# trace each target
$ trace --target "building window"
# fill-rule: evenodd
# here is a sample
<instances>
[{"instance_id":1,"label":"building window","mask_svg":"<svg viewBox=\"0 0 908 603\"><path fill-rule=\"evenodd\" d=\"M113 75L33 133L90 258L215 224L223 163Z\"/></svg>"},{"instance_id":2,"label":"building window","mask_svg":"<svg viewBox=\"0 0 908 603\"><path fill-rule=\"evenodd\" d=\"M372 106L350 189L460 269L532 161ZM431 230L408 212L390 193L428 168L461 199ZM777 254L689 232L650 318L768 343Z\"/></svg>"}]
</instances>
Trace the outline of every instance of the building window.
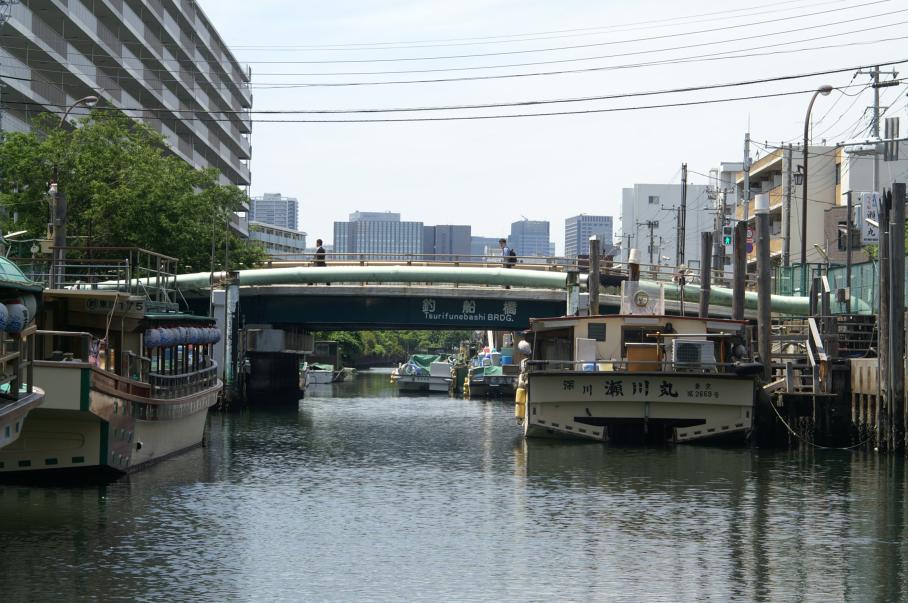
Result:
<instances>
[{"instance_id":1,"label":"building window","mask_svg":"<svg viewBox=\"0 0 908 603\"><path fill-rule=\"evenodd\" d=\"M837 249L840 251L847 251L847 239L846 239L848 230L847 225L847 221L839 221L837 224ZM851 231L851 246L852 250L856 250L862 247L860 237L860 229L852 228Z\"/></svg>"},{"instance_id":2,"label":"building window","mask_svg":"<svg viewBox=\"0 0 908 603\"><path fill-rule=\"evenodd\" d=\"M841 164L836 162L835 167L835 184L841 184Z\"/></svg>"},{"instance_id":3,"label":"building window","mask_svg":"<svg viewBox=\"0 0 908 603\"><path fill-rule=\"evenodd\" d=\"M648 204L653 205L659 205L660 203L660 196L651 195L649 196L648 197Z\"/></svg>"}]
</instances>

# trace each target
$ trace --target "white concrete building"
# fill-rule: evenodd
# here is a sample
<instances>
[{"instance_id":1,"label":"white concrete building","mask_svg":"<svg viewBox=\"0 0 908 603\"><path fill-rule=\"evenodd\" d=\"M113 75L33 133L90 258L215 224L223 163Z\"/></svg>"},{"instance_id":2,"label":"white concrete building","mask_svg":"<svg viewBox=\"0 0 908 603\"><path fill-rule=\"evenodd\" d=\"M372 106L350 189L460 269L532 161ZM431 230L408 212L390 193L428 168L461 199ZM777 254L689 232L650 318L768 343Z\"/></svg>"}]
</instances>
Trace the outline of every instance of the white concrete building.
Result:
<instances>
[{"instance_id":1,"label":"white concrete building","mask_svg":"<svg viewBox=\"0 0 908 603\"><path fill-rule=\"evenodd\" d=\"M635 248L639 251L641 263L674 266L680 264L677 255L678 217L680 211L683 187L679 184L636 184L632 187L622 189L622 210L621 221L623 260L627 258L628 249ZM710 199L707 185L687 184L687 202L684 264L697 265L699 261L700 233L715 228L714 202Z\"/></svg>"}]
</instances>

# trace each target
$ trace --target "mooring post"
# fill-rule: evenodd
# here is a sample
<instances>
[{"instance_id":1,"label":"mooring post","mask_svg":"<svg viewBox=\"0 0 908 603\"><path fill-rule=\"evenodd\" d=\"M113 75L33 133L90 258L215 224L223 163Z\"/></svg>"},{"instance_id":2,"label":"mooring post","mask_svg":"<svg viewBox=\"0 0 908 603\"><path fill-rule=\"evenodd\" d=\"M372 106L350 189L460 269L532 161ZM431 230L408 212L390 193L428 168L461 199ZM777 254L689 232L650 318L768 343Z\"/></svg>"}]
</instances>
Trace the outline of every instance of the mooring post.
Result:
<instances>
[{"instance_id":1,"label":"mooring post","mask_svg":"<svg viewBox=\"0 0 908 603\"><path fill-rule=\"evenodd\" d=\"M712 270L712 252L713 232L702 232L701 237L700 264L701 272L700 281L699 316L702 318L708 317L709 311L709 302L711 290Z\"/></svg>"},{"instance_id":2,"label":"mooring post","mask_svg":"<svg viewBox=\"0 0 908 603\"><path fill-rule=\"evenodd\" d=\"M746 223L740 220L735 226L733 241L733 287L732 310L732 318L736 320L743 320L744 316L744 311L746 268Z\"/></svg>"},{"instance_id":3,"label":"mooring post","mask_svg":"<svg viewBox=\"0 0 908 603\"><path fill-rule=\"evenodd\" d=\"M597 236L594 235L589 238L589 254L590 264L588 276L587 286L589 297L589 315L596 315L600 314L599 305L600 273L600 242Z\"/></svg>"},{"instance_id":4,"label":"mooring post","mask_svg":"<svg viewBox=\"0 0 908 603\"><path fill-rule=\"evenodd\" d=\"M890 310L889 215L886 194L880 194L879 221L880 240L879 247L879 311L878 324L879 387L880 411L877 414L877 432L879 438L888 446L889 427L891 418L891 410L889 402L889 362Z\"/></svg>"},{"instance_id":5,"label":"mooring post","mask_svg":"<svg viewBox=\"0 0 908 603\"><path fill-rule=\"evenodd\" d=\"M758 194L755 198L755 214L757 245L758 301L758 343L760 360L763 365L763 380L768 383L771 379L772 373L772 366L770 355L771 313L770 252L769 199L769 194Z\"/></svg>"},{"instance_id":6,"label":"mooring post","mask_svg":"<svg viewBox=\"0 0 908 603\"><path fill-rule=\"evenodd\" d=\"M891 192L890 229L890 268L891 272L890 287L891 310L890 321L890 351L891 398L893 410L892 435L894 447L900 448L904 445L905 423L905 285L905 213L906 191L905 183L893 183Z\"/></svg>"},{"instance_id":7,"label":"mooring post","mask_svg":"<svg viewBox=\"0 0 908 603\"><path fill-rule=\"evenodd\" d=\"M639 253L637 249L630 249L628 259L628 281L635 282L639 281L640 272L639 259Z\"/></svg>"}]
</instances>

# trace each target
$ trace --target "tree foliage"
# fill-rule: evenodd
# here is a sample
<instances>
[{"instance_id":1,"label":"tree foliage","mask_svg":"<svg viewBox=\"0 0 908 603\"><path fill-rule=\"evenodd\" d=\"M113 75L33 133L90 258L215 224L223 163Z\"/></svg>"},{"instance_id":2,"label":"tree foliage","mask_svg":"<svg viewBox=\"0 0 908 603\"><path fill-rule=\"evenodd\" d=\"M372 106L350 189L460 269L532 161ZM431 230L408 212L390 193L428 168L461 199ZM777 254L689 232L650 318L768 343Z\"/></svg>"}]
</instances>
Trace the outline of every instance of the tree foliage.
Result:
<instances>
[{"instance_id":1,"label":"tree foliage","mask_svg":"<svg viewBox=\"0 0 908 603\"><path fill-rule=\"evenodd\" d=\"M116 111L94 110L73 129L60 128L55 116L47 115L38 119L30 133L8 133L0 144L0 206L5 210L0 220L4 232L27 229L31 238L43 238L52 212L48 189L56 171L59 189L68 199L68 244L96 246L135 246L180 258L182 270L206 270L211 266L212 241L216 250L214 267L223 269L225 242L232 268L252 266L265 259L261 248L247 244L227 228L229 216L241 208L246 195L239 187L219 184L215 169L198 170L170 153L163 137L146 126Z\"/></svg>"},{"instance_id":2,"label":"tree foliage","mask_svg":"<svg viewBox=\"0 0 908 603\"><path fill-rule=\"evenodd\" d=\"M362 358L368 358L393 362L402 362L411 354L441 350L447 352L455 352L460 342L471 339L472 331L435 331L399 330L397 331L351 331L323 332L314 334L317 340L333 340L339 342L344 363L353 363Z\"/></svg>"}]
</instances>

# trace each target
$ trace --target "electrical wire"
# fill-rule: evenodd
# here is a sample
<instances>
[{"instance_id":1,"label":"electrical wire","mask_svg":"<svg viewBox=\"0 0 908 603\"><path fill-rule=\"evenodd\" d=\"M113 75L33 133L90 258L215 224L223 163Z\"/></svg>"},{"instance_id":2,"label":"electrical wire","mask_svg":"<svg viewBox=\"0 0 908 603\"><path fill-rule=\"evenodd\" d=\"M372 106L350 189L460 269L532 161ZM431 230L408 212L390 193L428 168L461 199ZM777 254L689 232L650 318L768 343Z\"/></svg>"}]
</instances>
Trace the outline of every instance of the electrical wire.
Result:
<instances>
[{"instance_id":1,"label":"electrical wire","mask_svg":"<svg viewBox=\"0 0 908 603\"><path fill-rule=\"evenodd\" d=\"M715 17L701 22L715 21L720 16L755 11L754 7L679 16L653 20L610 25L517 34L507 34L491 36L388 42L376 42L312 45L268 44L231 45L231 49L252 50L292 50L301 51L338 50L361 50L365 48L378 47L383 50L466 45L482 45L502 43L511 43L563 37L575 37L597 35L616 30L627 31L662 27L668 25L690 25L680 21L697 19L701 17ZM732 18L744 18L762 14L775 13L781 10L791 10L842 3L847 0L837 0L833 2L823 2L782 9L774 8L783 5L800 3L804 0L787 0L787 1L761 5L771 10L747 13ZM544 38L527 36L550 36ZM426 46L413 46L416 44L423 44Z\"/></svg>"},{"instance_id":2,"label":"electrical wire","mask_svg":"<svg viewBox=\"0 0 908 603\"><path fill-rule=\"evenodd\" d=\"M241 111L227 110L218 112L228 114L348 114L441 111L449 111L520 107L621 99L703 91L795 80L851 71L865 67L859 66L797 74L792 74L766 78L679 88L637 92L619 93L607 95L554 99L538 99L507 102L437 106L340 109L284 109L262 110L253 109ZM192 109L165 109L173 113L197 113ZM121 108L123 109L141 111L142 107ZM896 63L908 61L904 59Z\"/></svg>"},{"instance_id":3,"label":"electrical wire","mask_svg":"<svg viewBox=\"0 0 908 603\"><path fill-rule=\"evenodd\" d=\"M411 57L402 56L398 57L359 59L275 61L243 61L249 64L332 64L430 61L485 57L543 53L636 43L735 30L744 28L751 29L760 25L766 25L850 10L856 7L842 7L827 10L747 23L668 34L602 42L552 47L503 51L488 53L476 53ZM829 23L811 26L811 29L895 15L905 13L908 9L898 9L896 10ZM863 7L889 2L891 0L875 0L858 6ZM803 27L801 27L790 32L798 31L803 32Z\"/></svg>"},{"instance_id":4,"label":"electrical wire","mask_svg":"<svg viewBox=\"0 0 908 603\"><path fill-rule=\"evenodd\" d=\"M787 54L881 43L902 40L902 36L850 42L813 47L804 47L779 51L759 52L747 54L732 54L760 48L769 48L788 45L793 43L816 40L834 37L839 38L839 34L831 35L756 47L718 52L671 59L574 69L541 72L411 80L348 82L325 82L249 84L248 89L283 89L317 87L335 87L377 85L438 83L548 76L630 69L664 65L673 65L705 61L728 60L783 54ZM144 67L128 67L132 69L150 71L158 75L160 82L129 76L145 83L180 83L186 85L182 80L172 76L169 70L150 70ZM61 69L48 69L40 66L43 62L56 67L54 62L47 60L36 60L32 66L45 74L68 75L72 72ZM206 83L206 87L221 90L233 90L239 86L213 86ZM68 66L96 68L95 65L69 62ZM849 32L848 36L866 31L875 31L880 28L870 28ZM267 75L290 76L307 74L279 73L266 74ZM908 24L908 20L890 25L893 26ZM172 77L163 77L159 74L166 74ZM199 75L207 72L197 71Z\"/></svg>"}]
</instances>

